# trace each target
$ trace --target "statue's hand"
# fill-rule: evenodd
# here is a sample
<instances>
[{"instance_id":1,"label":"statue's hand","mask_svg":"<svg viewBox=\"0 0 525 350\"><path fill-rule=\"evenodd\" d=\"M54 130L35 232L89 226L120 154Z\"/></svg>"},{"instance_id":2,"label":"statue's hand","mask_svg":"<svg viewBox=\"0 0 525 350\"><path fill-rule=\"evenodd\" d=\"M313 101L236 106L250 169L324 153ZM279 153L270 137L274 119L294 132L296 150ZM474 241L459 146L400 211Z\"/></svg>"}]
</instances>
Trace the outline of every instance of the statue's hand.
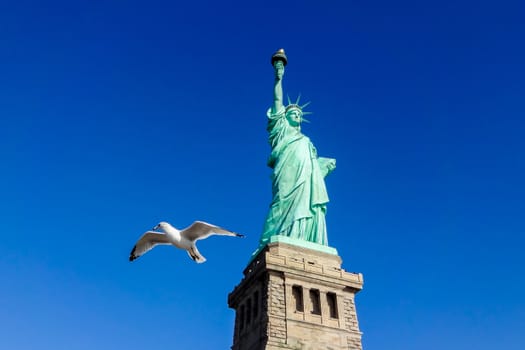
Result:
<instances>
[{"instance_id":1,"label":"statue's hand","mask_svg":"<svg viewBox=\"0 0 525 350\"><path fill-rule=\"evenodd\" d=\"M318 160L323 176L326 176L330 174L336 167L336 159L330 158L319 157Z\"/></svg>"},{"instance_id":2,"label":"statue's hand","mask_svg":"<svg viewBox=\"0 0 525 350\"><path fill-rule=\"evenodd\" d=\"M327 166L328 174L332 172L336 167L336 160L334 159L329 159L328 164L327 162Z\"/></svg>"},{"instance_id":3,"label":"statue's hand","mask_svg":"<svg viewBox=\"0 0 525 350\"><path fill-rule=\"evenodd\" d=\"M328 163L327 169L328 167L328 173L332 173L330 172L334 171L335 167L335 159L330 159L330 161Z\"/></svg>"},{"instance_id":4,"label":"statue's hand","mask_svg":"<svg viewBox=\"0 0 525 350\"><path fill-rule=\"evenodd\" d=\"M274 65L275 71L275 76L277 80L282 80L284 73L284 65L282 61L276 61Z\"/></svg>"}]
</instances>

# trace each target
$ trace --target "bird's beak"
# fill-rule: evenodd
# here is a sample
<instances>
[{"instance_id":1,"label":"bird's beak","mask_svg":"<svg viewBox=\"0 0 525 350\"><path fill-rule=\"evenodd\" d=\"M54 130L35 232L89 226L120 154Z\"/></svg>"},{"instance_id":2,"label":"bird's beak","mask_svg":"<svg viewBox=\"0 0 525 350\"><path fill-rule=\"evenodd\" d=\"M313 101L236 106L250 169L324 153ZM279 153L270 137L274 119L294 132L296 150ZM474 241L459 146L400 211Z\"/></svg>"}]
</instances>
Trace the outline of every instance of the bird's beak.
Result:
<instances>
[{"instance_id":1,"label":"bird's beak","mask_svg":"<svg viewBox=\"0 0 525 350\"><path fill-rule=\"evenodd\" d=\"M157 230L159 227L159 225L156 225L156 226L151 229L153 230Z\"/></svg>"}]
</instances>

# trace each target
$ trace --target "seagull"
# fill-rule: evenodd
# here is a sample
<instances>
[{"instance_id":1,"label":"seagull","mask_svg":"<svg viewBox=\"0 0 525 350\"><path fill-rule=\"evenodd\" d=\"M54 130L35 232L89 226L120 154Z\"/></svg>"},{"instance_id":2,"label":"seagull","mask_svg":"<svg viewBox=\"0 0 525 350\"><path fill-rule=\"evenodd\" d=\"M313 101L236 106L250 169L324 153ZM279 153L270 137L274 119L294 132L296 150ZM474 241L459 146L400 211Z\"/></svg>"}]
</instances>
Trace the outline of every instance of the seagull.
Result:
<instances>
[{"instance_id":1,"label":"seagull","mask_svg":"<svg viewBox=\"0 0 525 350\"><path fill-rule=\"evenodd\" d=\"M202 221L196 221L188 227L182 230L178 230L170 224L163 221L158 224L150 231L145 232L134 246L130 254L129 261L133 261L152 249L157 245L172 245L181 249L186 250L191 259L198 263L204 263L206 260L199 252L195 244L197 240L204 239L212 235L221 235L243 237L245 236ZM163 231L165 234L154 232L157 230Z\"/></svg>"}]
</instances>

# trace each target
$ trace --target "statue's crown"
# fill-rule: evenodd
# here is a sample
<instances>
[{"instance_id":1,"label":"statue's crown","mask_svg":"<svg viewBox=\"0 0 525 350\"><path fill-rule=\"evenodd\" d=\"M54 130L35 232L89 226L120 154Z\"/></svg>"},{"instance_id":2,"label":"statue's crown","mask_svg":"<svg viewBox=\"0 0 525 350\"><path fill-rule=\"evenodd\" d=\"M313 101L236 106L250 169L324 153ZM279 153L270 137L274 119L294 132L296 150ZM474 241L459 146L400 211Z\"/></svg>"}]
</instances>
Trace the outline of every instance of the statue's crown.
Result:
<instances>
[{"instance_id":1,"label":"statue's crown","mask_svg":"<svg viewBox=\"0 0 525 350\"><path fill-rule=\"evenodd\" d=\"M295 104L290 104L286 106L285 111L287 112L292 109L298 109L302 114L302 107L300 105L293 103Z\"/></svg>"},{"instance_id":2,"label":"statue's crown","mask_svg":"<svg viewBox=\"0 0 525 350\"><path fill-rule=\"evenodd\" d=\"M289 96L287 96L288 100L288 104L285 109L285 113L287 113L289 110L296 109L300 111L302 115L313 114L310 112L304 112L303 109L308 106L311 102L308 102L302 105L299 104L301 96L300 93L295 103L291 103ZM306 121L304 118L302 119Z\"/></svg>"}]
</instances>

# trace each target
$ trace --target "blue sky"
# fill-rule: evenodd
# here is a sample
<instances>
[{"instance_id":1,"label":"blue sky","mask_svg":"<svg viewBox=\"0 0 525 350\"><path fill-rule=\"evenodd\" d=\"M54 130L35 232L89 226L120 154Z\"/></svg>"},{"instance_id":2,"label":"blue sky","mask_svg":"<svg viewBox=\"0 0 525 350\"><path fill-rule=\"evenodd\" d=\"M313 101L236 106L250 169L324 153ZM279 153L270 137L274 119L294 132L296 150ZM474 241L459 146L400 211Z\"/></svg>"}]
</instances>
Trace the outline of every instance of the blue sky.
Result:
<instances>
[{"instance_id":1,"label":"blue sky","mask_svg":"<svg viewBox=\"0 0 525 350\"><path fill-rule=\"evenodd\" d=\"M0 3L0 193L1 231L0 250L0 332L3 347L11 349L228 349L232 342L234 312L227 307L227 295L240 280L251 253L255 250L271 198L265 113L272 100L273 73L269 62L272 52L284 46L289 59L284 80L284 92L310 101L311 122L302 127L322 156L337 158L337 169L326 179L330 198L327 219L329 244L338 250L346 270L364 273L365 287L356 300L365 349L523 349L525 345L524 259L525 233L525 46L524 5L518 1L325 1L201 1L187 2L91 1L37 2L23 1ZM248 235L244 240L216 236L198 244L208 263L195 265L184 252L161 246L132 264L127 257L137 237L163 219L181 228L200 218Z\"/></svg>"}]
</instances>

